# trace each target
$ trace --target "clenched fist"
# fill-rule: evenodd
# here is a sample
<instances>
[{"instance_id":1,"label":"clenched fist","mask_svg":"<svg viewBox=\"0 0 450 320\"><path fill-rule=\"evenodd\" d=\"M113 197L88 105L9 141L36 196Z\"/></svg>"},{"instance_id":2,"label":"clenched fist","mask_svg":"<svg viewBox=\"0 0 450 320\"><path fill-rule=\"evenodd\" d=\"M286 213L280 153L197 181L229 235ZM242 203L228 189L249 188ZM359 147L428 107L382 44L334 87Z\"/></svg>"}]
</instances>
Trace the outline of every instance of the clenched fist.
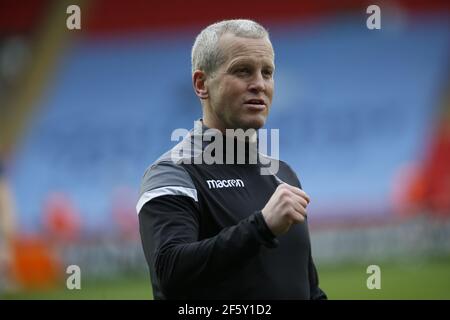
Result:
<instances>
[{"instance_id":1,"label":"clenched fist","mask_svg":"<svg viewBox=\"0 0 450 320\"><path fill-rule=\"evenodd\" d=\"M309 196L302 190L296 187L294 187L285 183L281 183L277 188L265 206L262 210L262 213L269 228L275 236L277 236L285 233L290 229L291 225L303 222L307 214L306 208L310 201Z\"/></svg>"}]
</instances>

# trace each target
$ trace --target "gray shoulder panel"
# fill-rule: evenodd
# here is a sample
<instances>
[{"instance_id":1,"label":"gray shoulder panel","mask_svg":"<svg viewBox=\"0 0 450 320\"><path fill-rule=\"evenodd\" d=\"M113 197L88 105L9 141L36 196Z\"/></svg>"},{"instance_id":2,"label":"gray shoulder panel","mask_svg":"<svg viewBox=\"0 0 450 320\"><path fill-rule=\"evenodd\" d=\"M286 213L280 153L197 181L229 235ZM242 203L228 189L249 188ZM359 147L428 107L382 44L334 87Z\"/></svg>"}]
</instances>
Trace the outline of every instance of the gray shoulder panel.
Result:
<instances>
[{"instance_id":1,"label":"gray shoulder panel","mask_svg":"<svg viewBox=\"0 0 450 320\"><path fill-rule=\"evenodd\" d=\"M184 168L180 165L174 163L170 161L165 161L154 164L146 171L142 180L140 192L141 195L146 192L160 187L169 186L180 186L190 188L195 188L194 184L190 176Z\"/></svg>"},{"instance_id":2,"label":"gray shoulder panel","mask_svg":"<svg viewBox=\"0 0 450 320\"><path fill-rule=\"evenodd\" d=\"M136 209L138 213L147 202L154 198L165 195L176 195L187 196L196 201L198 201L196 188L190 176L182 166L171 161L164 161L164 160L154 164L146 171L142 180L140 191L140 197Z\"/></svg>"}]
</instances>

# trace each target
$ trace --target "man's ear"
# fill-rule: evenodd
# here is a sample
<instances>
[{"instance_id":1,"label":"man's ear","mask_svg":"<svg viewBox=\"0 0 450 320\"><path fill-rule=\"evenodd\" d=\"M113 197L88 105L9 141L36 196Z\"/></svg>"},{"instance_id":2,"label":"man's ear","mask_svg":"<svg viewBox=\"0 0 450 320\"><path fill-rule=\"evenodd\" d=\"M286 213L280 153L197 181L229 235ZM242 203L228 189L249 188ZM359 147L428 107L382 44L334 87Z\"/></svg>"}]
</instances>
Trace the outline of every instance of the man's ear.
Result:
<instances>
[{"instance_id":1,"label":"man's ear","mask_svg":"<svg viewBox=\"0 0 450 320\"><path fill-rule=\"evenodd\" d=\"M203 71L199 70L197 70L193 73L192 78L194 90L197 96L201 99L206 99L210 96L208 96L208 92L206 84L206 75Z\"/></svg>"}]
</instances>

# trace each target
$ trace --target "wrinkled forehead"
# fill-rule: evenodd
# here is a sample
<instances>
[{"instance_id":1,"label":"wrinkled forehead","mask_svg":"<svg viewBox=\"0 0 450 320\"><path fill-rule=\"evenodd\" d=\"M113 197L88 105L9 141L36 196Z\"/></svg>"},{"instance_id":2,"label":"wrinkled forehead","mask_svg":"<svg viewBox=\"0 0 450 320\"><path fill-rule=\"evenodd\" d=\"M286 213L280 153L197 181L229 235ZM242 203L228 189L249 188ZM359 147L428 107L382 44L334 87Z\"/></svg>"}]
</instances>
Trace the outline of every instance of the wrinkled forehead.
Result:
<instances>
[{"instance_id":1,"label":"wrinkled forehead","mask_svg":"<svg viewBox=\"0 0 450 320\"><path fill-rule=\"evenodd\" d=\"M250 58L255 59L261 59L269 62L274 65L274 52L271 42L266 38L257 38L259 39L251 38L239 37L229 33L228 33L221 36L219 40L219 49L225 60L224 62L225 64L233 60Z\"/></svg>"}]
</instances>

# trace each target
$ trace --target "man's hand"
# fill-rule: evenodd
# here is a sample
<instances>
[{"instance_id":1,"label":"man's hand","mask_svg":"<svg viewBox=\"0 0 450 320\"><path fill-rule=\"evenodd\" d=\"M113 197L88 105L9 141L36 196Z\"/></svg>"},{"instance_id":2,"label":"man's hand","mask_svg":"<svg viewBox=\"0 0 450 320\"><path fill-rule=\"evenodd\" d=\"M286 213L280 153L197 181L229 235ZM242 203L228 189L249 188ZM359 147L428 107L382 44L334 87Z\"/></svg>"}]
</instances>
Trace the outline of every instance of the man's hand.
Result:
<instances>
[{"instance_id":1,"label":"man's hand","mask_svg":"<svg viewBox=\"0 0 450 320\"><path fill-rule=\"evenodd\" d=\"M262 213L269 228L275 236L277 236L285 233L290 229L291 225L303 222L307 214L306 208L310 201L309 196L302 190L282 182L277 188L265 206L262 210Z\"/></svg>"}]
</instances>

